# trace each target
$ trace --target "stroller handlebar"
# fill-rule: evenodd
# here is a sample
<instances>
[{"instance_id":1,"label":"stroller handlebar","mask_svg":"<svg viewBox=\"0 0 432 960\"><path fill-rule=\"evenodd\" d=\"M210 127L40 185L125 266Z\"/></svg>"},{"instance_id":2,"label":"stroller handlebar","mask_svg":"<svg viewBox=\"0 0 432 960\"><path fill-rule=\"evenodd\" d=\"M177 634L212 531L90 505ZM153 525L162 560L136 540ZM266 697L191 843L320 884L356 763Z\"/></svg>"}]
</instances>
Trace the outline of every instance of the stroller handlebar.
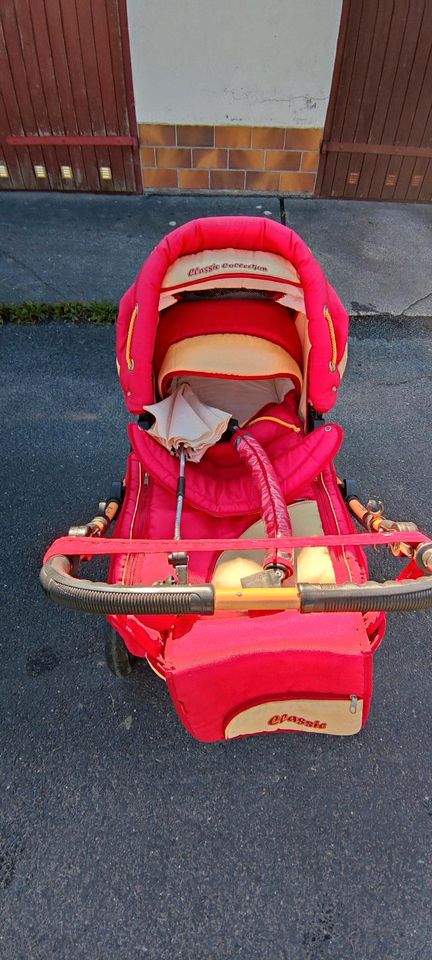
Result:
<instances>
[{"instance_id":1,"label":"stroller handlebar","mask_svg":"<svg viewBox=\"0 0 432 960\"><path fill-rule=\"evenodd\" d=\"M48 597L57 604L89 613L102 614L145 614L202 615L214 613L214 593L211 585L189 586L126 586L80 579L71 575L72 564L70 558L63 556L54 556L44 564L40 573L40 582Z\"/></svg>"},{"instance_id":2,"label":"stroller handlebar","mask_svg":"<svg viewBox=\"0 0 432 960\"><path fill-rule=\"evenodd\" d=\"M64 555L56 555L47 560L40 571L40 581L44 590L52 601L63 606L94 614L181 615L207 616L214 614L216 610L230 610L235 611L295 609L302 613L321 613L387 611L406 611L432 608L432 576L425 576L415 580L377 582L369 581L362 584L302 583L286 587L219 589L212 584L192 585L176 585L132 586L80 579L72 574L72 559Z\"/></svg>"},{"instance_id":3,"label":"stroller handlebar","mask_svg":"<svg viewBox=\"0 0 432 960\"><path fill-rule=\"evenodd\" d=\"M301 613L368 612L373 611L400 612L432 608L432 575L417 579L408 579L403 581L391 580L383 582L367 581L361 584L348 583L340 584L299 584L300 606Z\"/></svg>"}]
</instances>

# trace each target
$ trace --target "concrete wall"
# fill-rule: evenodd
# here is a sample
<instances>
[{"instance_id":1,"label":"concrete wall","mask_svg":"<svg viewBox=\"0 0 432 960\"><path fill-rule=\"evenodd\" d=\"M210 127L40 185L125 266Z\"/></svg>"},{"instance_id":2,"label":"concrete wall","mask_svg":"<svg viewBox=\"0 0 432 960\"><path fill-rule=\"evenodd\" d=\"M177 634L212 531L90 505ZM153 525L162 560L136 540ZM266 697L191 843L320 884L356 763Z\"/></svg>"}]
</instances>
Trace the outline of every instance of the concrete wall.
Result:
<instances>
[{"instance_id":1,"label":"concrete wall","mask_svg":"<svg viewBox=\"0 0 432 960\"><path fill-rule=\"evenodd\" d=\"M342 0L127 0L137 120L144 123L243 124L309 128L321 128L324 124L332 75Z\"/></svg>"}]
</instances>

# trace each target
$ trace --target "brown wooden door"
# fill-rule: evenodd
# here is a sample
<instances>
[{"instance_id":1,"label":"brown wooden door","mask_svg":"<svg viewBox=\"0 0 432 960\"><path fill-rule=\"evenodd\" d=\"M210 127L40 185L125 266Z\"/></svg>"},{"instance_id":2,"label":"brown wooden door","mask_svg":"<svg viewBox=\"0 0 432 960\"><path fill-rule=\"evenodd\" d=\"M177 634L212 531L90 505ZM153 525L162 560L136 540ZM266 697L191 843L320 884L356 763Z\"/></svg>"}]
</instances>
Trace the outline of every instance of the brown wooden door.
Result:
<instances>
[{"instance_id":1,"label":"brown wooden door","mask_svg":"<svg viewBox=\"0 0 432 960\"><path fill-rule=\"evenodd\" d=\"M0 9L0 188L13 189L113 192L135 192L141 186L136 123L134 114L125 0L2 0Z\"/></svg>"},{"instance_id":2,"label":"brown wooden door","mask_svg":"<svg viewBox=\"0 0 432 960\"><path fill-rule=\"evenodd\" d=\"M316 193L323 197L404 201L432 202L432 0L344 0L335 66L316 189Z\"/></svg>"}]
</instances>

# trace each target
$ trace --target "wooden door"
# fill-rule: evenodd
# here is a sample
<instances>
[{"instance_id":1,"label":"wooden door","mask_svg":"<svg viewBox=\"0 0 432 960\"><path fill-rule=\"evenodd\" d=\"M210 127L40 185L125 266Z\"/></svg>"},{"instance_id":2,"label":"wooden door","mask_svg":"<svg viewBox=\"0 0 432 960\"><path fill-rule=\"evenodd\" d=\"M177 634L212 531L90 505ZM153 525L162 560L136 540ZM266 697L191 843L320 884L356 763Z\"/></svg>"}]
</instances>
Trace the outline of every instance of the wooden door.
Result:
<instances>
[{"instance_id":1,"label":"wooden door","mask_svg":"<svg viewBox=\"0 0 432 960\"><path fill-rule=\"evenodd\" d=\"M316 188L316 193L321 197L432 202L432 0L344 0L335 66Z\"/></svg>"},{"instance_id":2,"label":"wooden door","mask_svg":"<svg viewBox=\"0 0 432 960\"><path fill-rule=\"evenodd\" d=\"M141 187L136 121L134 113L125 0L2 0L0 9L0 187L6 189L112 192L134 192Z\"/></svg>"}]
</instances>

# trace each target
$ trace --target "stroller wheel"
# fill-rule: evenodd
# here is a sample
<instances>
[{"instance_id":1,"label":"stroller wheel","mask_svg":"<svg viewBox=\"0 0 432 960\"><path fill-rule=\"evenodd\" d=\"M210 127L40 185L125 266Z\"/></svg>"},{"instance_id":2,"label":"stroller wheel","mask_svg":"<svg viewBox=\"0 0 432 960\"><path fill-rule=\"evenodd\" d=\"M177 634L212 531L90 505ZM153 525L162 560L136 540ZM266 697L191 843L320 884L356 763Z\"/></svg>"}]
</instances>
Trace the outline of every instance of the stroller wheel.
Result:
<instances>
[{"instance_id":1,"label":"stroller wheel","mask_svg":"<svg viewBox=\"0 0 432 960\"><path fill-rule=\"evenodd\" d=\"M110 625L105 645L105 654L107 665L111 672L118 678L123 678L129 675L135 668L138 658L129 652L123 640L117 632Z\"/></svg>"}]
</instances>

